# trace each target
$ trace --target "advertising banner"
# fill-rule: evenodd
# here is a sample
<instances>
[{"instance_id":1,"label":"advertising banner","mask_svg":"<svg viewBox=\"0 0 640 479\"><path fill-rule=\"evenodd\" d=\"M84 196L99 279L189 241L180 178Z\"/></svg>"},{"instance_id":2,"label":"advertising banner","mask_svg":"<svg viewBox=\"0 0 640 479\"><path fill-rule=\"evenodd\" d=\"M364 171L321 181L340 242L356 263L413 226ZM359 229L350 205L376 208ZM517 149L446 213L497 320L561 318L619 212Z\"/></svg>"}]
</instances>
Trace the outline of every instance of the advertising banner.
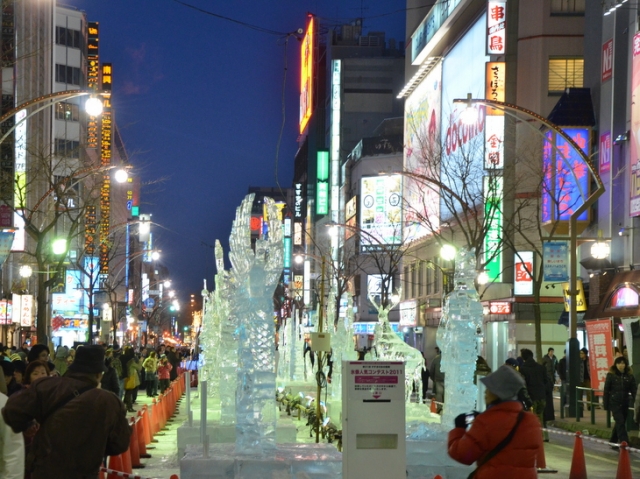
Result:
<instances>
[{"instance_id":1,"label":"advertising banner","mask_svg":"<svg viewBox=\"0 0 640 479\"><path fill-rule=\"evenodd\" d=\"M630 216L636 216L640 215L640 164L638 159L640 154L640 31L634 35L632 45L632 69L631 112L631 131L630 154Z\"/></svg>"},{"instance_id":2,"label":"advertising banner","mask_svg":"<svg viewBox=\"0 0 640 479\"><path fill-rule=\"evenodd\" d=\"M0 266L5 262L8 256L11 251L15 233L12 231L8 232L0 232Z\"/></svg>"},{"instance_id":3,"label":"advertising banner","mask_svg":"<svg viewBox=\"0 0 640 479\"><path fill-rule=\"evenodd\" d=\"M405 131L404 168L409 173L404 180L405 205L404 220L404 236L406 240L412 241L425 236L439 228L439 198L437 184L441 176L436 159L440 151L439 146L441 114L442 76L442 63L438 63L405 102ZM436 183L428 183L427 178L433 178Z\"/></svg>"},{"instance_id":4,"label":"advertising banner","mask_svg":"<svg viewBox=\"0 0 640 479\"><path fill-rule=\"evenodd\" d=\"M599 150L599 172L601 175L610 171L611 155L611 149L612 145L611 140L611 132L605 132L600 135Z\"/></svg>"},{"instance_id":5,"label":"advertising banner","mask_svg":"<svg viewBox=\"0 0 640 479\"><path fill-rule=\"evenodd\" d=\"M565 241L549 241L543 243L543 279L547 282L564 282L569 280L569 242Z\"/></svg>"},{"instance_id":6,"label":"advertising banner","mask_svg":"<svg viewBox=\"0 0 640 479\"><path fill-rule=\"evenodd\" d=\"M363 251L368 251L389 245L401 244L402 240L402 226L401 222L402 204L402 175L390 175L386 176L366 177L361 179L361 204L360 211L361 245Z\"/></svg>"},{"instance_id":7,"label":"advertising banner","mask_svg":"<svg viewBox=\"0 0 640 479\"><path fill-rule=\"evenodd\" d=\"M533 262L534 256L532 251L523 251L514 255L514 266L515 270L514 279L514 295L529 295L533 294Z\"/></svg>"},{"instance_id":8,"label":"advertising banner","mask_svg":"<svg viewBox=\"0 0 640 479\"><path fill-rule=\"evenodd\" d=\"M487 4L487 26L486 53L489 55L504 55L506 52L506 16L507 4L506 0L489 0Z\"/></svg>"},{"instance_id":9,"label":"advertising banner","mask_svg":"<svg viewBox=\"0 0 640 479\"><path fill-rule=\"evenodd\" d=\"M0 300L0 325L8 325L12 324L13 320L13 313L12 302L7 300Z\"/></svg>"},{"instance_id":10,"label":"advertising banner","mask_svg":"<svg viewBox=\"0 0 640 479\"><path fill-rule=\"evenodd\" d=\"M601 78L601 82L604 83L612 78L613 70L613 38L604 43L602 47Z\"/></svg>"},{"instance_id":11,"label":"advertising banner","mask_svg":"<svg viewBox=\"0 0 640 479\"><path fill-rule=\"evenodd\" d=\"M591 388L596 389L603 390L607 374L614 361L612 347L612 319L605 319L596 321L586 321L585 324L586 329L589 354L589 363L591 383Z\"/></svg>"},{"instance_id":12,"label":"advertising banner","mask_svg":"<svg viewBox=\"0 0 640 479\"><path fill-rule=\"evenodd\" d=\"M19 321L21 327L29 328L33 326L34 312L33 299L33 295L21 295L13 294L12 297L13 305L15 305L16 313L14 322L18 323Z\"/></svg>"}]
</instances>

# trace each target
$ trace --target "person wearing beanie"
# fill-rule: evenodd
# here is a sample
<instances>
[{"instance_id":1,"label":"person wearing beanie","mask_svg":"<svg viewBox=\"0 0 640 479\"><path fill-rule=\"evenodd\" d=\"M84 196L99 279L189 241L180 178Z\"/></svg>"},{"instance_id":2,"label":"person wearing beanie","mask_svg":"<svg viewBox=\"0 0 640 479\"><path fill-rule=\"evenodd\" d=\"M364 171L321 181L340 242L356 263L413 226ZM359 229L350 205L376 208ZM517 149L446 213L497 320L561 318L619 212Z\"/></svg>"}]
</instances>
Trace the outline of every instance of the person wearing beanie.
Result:
<instances>
[{"instance_id":1,"label":"person wearing beanie","mask_svg":"<svg viewBox=\"0 0 640 479\"><path fill-rule=\"evenodd\" d=\"M67 358L69 354L69 349L65 346L59 346L56 350L54 362L55 368L61 376L64 375L67 370L68 366Z\"/></svg>"},{"instance_id":2,"label":"person wearing beanie","mask_svg":"<svg viewBox=\"0 0 640 479\"><path fill-rule=\"evenodd\" d=\"M78 347L75 359L64 376L52 376L39 378L19 394L10 397L2 411L2 416L7 425L15 432L22 432L29 428L34 420L41 426L34 438L25 468L33 479L97 478L104 457L123 453L129 448L131 431L123 404L115 394L98 388L105 369L105 352L103 347L98 345Z\"/></svg>"},{"instance_id":3,"label":"person wearing beanie","mask_svg":"<svg viewBox=\"0 0 640 479\"><path fill-rule=\"evenodd\" d=\"M479 379L485 386L485 401L488 409L482 413L461 414L455 418L455 428L448 433L448 452L450 457L463 464L470 465L477 462L474 479L514 478L523 479L537 479L537 467L546 467L539 460L543 446L538 420L532 413L524 410L521 402L517 400L518 391L524 387L524 378L510 365L502 365L494 372ZM496 447L508 438L508 442L501 448Z\"/></svg>"}]
</instances>

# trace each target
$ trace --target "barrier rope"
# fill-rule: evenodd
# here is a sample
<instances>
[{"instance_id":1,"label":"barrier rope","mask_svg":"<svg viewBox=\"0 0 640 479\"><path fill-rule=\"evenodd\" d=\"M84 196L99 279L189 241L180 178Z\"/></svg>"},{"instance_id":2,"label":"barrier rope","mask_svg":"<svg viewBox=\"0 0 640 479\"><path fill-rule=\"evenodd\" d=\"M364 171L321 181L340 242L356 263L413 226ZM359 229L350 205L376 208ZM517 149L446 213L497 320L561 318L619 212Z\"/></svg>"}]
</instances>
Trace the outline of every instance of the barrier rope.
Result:
<instances>
[{"instance_id":1,"label":"barrier rope","mask_svg":"<svg viewBox=\"0 0 640 479\"><path fill-rule=\"evenodd\" d=\"M604 440L599 438L595 438L584 434L581 431L573 432L569 432L558 430L559 429L542 428L542 431L558 435L561 435L575 437L578 432L580 432L581 437L585 440L588 440L592 442L606 445L613 446L621 447L620 444L611 443L610 441ZM626 449L631 452L640 452L640 449L634 448L626 445Z\"/></svg>"}]
</instances>

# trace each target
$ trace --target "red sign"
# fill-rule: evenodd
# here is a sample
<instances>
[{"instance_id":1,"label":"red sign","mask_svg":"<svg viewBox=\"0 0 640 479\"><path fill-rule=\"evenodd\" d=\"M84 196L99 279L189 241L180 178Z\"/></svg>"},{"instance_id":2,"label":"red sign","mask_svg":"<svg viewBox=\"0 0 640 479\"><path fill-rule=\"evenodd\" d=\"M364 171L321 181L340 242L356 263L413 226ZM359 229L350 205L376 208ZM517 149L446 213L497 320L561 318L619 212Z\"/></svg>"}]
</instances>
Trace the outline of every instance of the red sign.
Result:
<instances>
[{"instance_id":1,"label":"red sign","mask_svg":"<svg viewBox=\"0 0 640 479\"><path fill-rule=\"evenodd\" d=\"M511 314L512 310L510 302L499 301L501 302L494 301L489 303L489 309L491 314Z\"/></svg>"},{"instance_id":2,"label":"red sign","mask_svg":"<svg viewBox=\"0 0 640 479\"><path fill-rule=\"evenodd\" d=\"M600 135L599 156L599 170L600 174L610 172L611 156L611 132L606 132Z\"/></svg>"},{"instance_id":3,"label":"red sign","mask_svg":"<svg viewBox=\"0 0 640 479\"><path fill-rule=\"evenodd\" d=\"M0 227L13 227L13 214L12 210L9 206L5 205L0 205Z\"/></svg>"},{"instance_id":4,"label":"red sign","mask_svg":"<svg viewBox=\"0 0 640 479\"><path fill-rule=\"evenodd\" d=\"M613 38L603 44L602 49L601 79L602 83L607 81L612 78L613 70Z\"/></svg>"},{"instance_id":5,"label":"red sign","mask_svg":"<svg viewBox=\"0 0 640 479\"><path fill-rule=\"evenodd\" d=\"M607 374L613 362L612 341L612 319L605 319L596 321L586 321L585 324L587 335L589 354L589 363L591 383L591 388L596 389L603 390Z\"/></svg>"}]
</instances>

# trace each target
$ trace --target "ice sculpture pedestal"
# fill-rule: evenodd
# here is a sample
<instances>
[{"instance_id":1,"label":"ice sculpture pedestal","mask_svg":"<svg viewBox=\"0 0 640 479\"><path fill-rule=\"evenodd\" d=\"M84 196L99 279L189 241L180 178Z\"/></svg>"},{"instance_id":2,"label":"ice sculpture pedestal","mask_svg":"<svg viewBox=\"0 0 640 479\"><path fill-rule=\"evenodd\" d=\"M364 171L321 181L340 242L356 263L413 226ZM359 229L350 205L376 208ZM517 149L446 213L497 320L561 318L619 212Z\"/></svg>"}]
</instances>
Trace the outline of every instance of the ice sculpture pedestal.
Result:
<instances>
[{"instance_id":1,"label":"ice sculpture pedestal","mask_svg":"<svg viewBox=\"0 0 640 479\"><path fill-rule=\"evenodd\" d=\"M210 445L207 459L203 457L202 446L188 446L186 455L180 462L180 478L185 479L258 479L268 478L289 479L332 479L341 477L342 463L342 455L332 444L279 444L276 449L275 457L242 456L235 453L235 444L214 444Z\"/></svg>"},{"instance_id":2,"label":"ice sculpture pedestal","mask_svg":"<svg viewBox=\"0 0 640 479\"><path fill-rule=\"evenodd\" d=\"M177 445L178 457L183 457L189 445L198 445L201 443L200 438L200 421L193 421L192 427L185 423L177 429ZM207 432L210 444L236 443L236 425L223 425L215 421L207 421ZM276 440L277 444L292 443L296 442L297 430L296 425L292 422L280 421L276 428Z\"/></svg>"},{"instance_id":3,"label":"ice sculpture pedestal","mask_svg":"<svg viewBox=\"0 0 640 479\"><path fill-rule=\"evenodd\" d=\"M466 466L457 462L450 458L447 452L447 435L443 433L443 437L424 440L413 440L408 438L406 442L406 457L407 479L431 479L438 474L447 479L466 479L474 469L476 465Z\"/></svg>"}]
</instances>

